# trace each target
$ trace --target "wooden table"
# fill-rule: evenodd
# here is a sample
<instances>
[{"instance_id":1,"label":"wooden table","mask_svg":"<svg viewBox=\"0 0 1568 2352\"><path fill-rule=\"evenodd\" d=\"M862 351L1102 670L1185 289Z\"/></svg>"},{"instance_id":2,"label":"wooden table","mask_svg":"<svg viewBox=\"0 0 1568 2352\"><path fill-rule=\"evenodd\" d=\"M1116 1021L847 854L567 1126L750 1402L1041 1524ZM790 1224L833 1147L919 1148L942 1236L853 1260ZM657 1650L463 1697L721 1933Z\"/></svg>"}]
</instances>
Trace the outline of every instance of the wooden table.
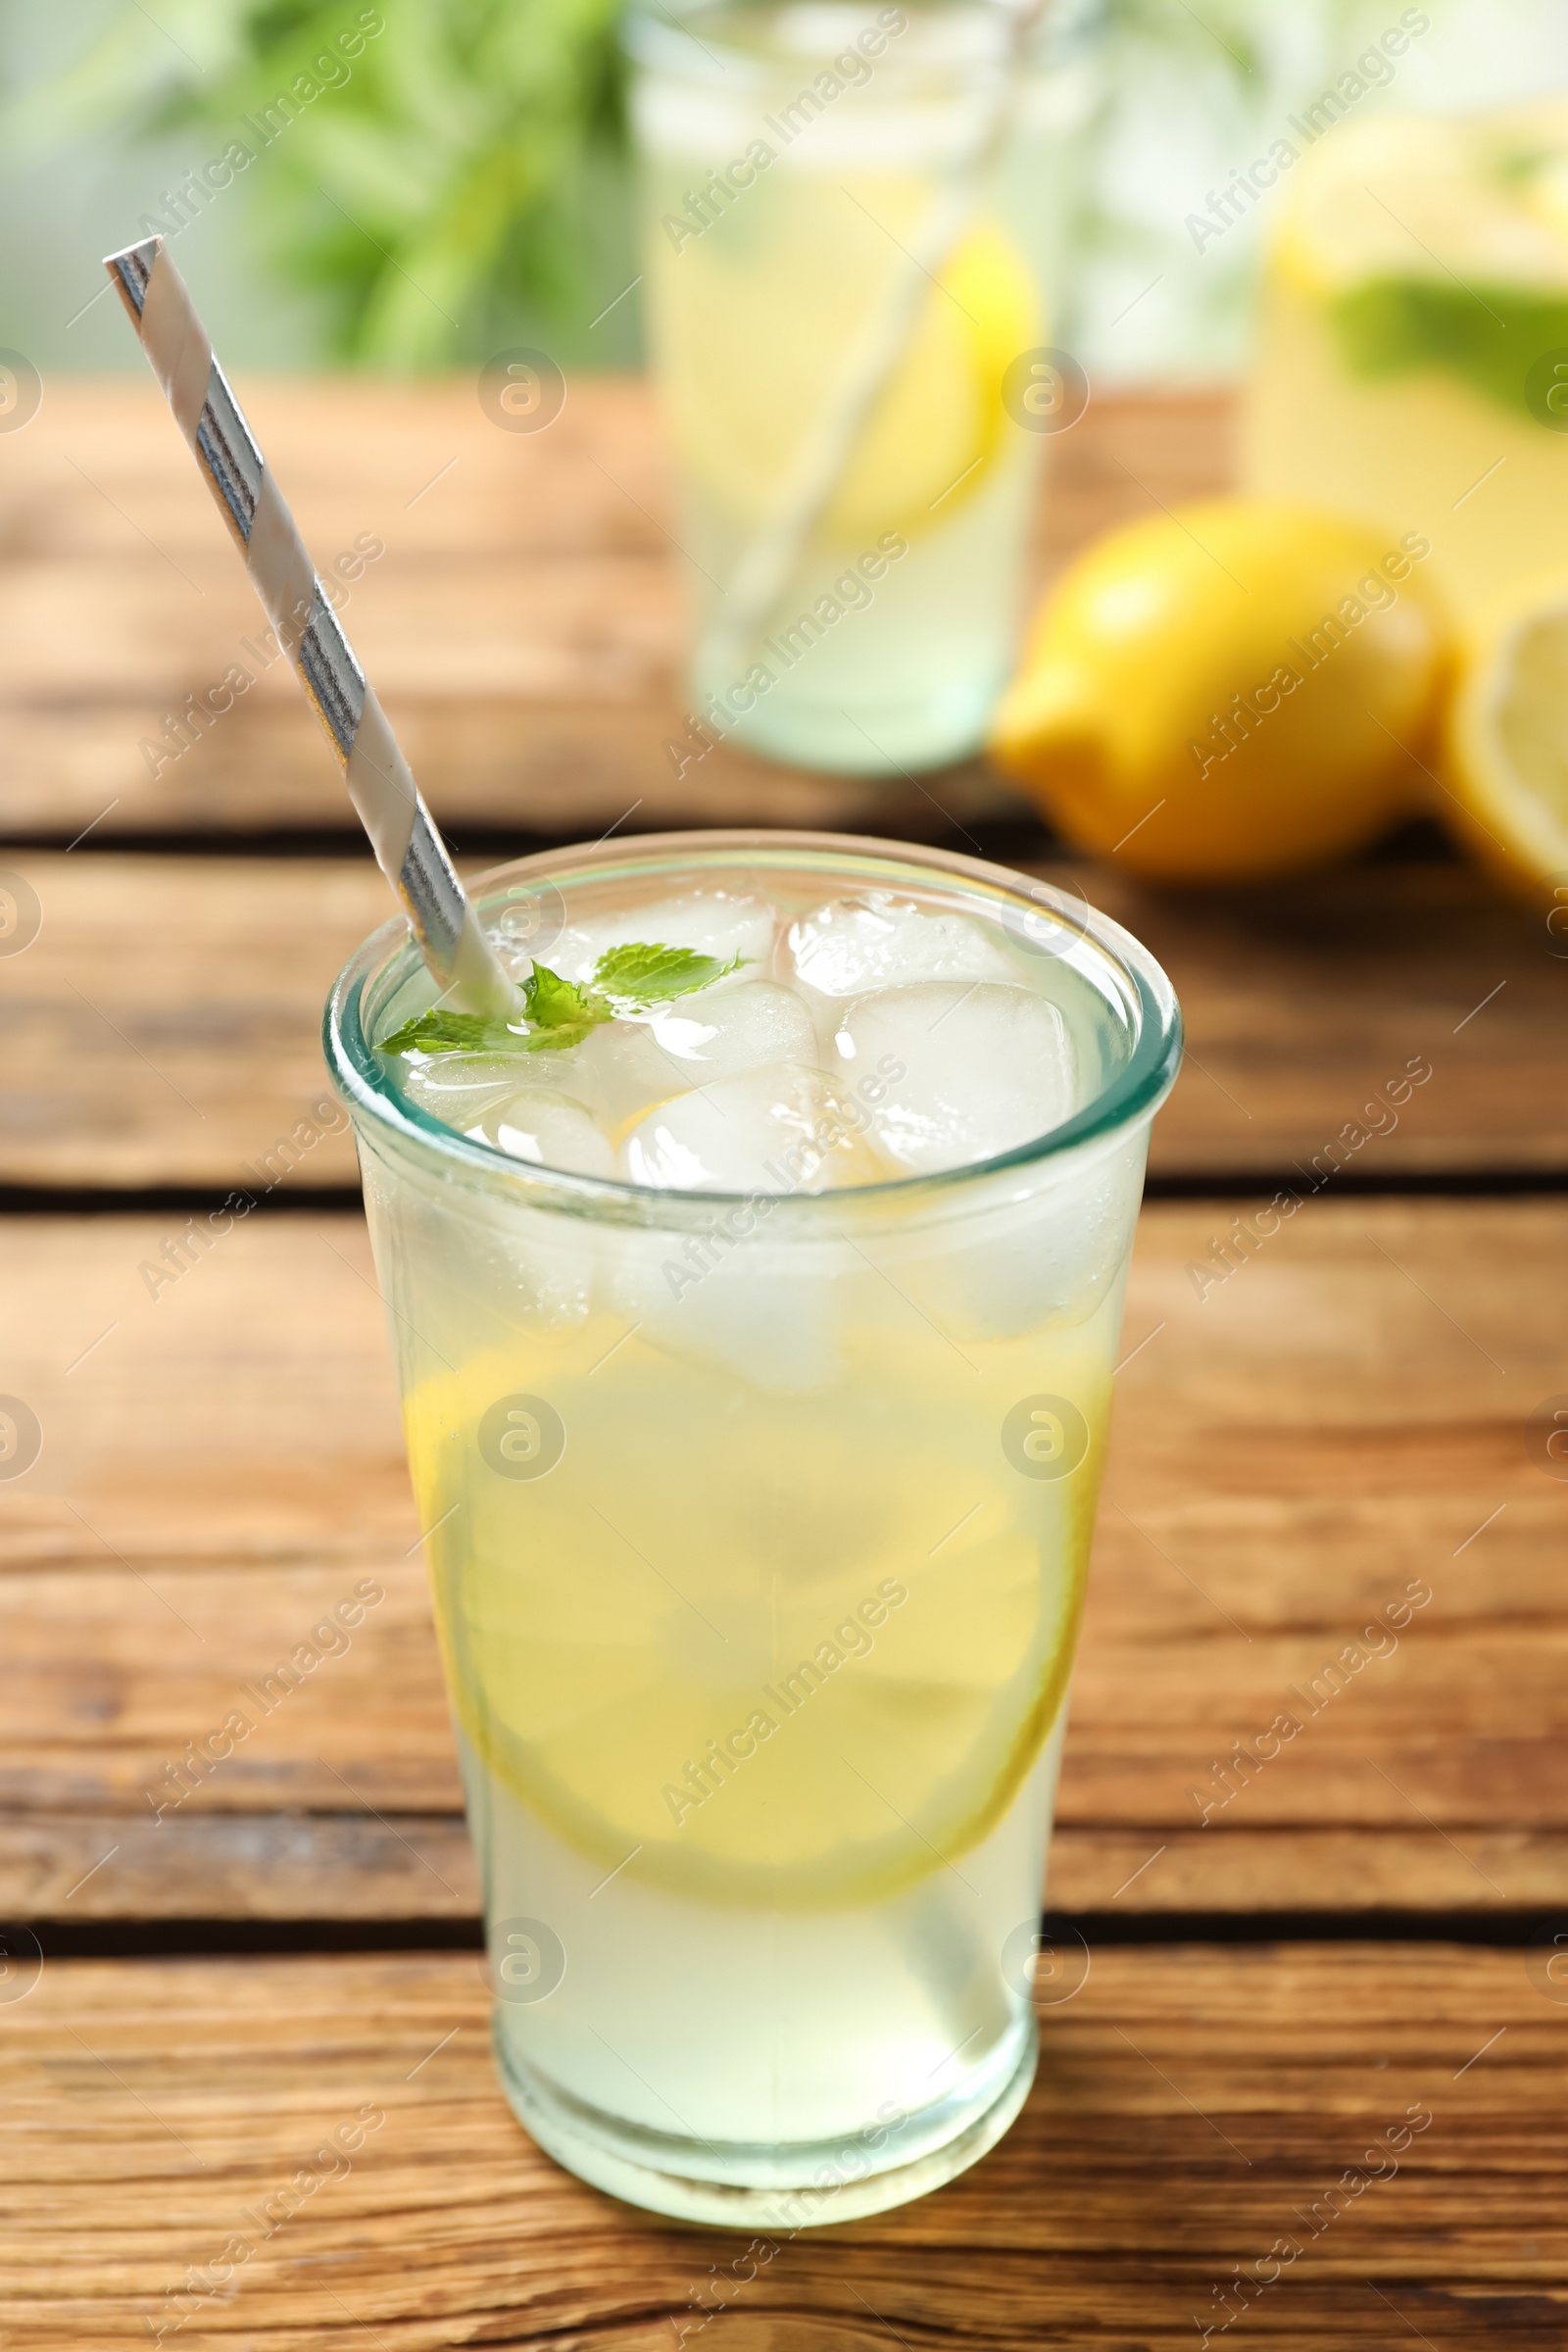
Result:
<instances>
[{"instance_id":1,"label":"wooden table","mask_svg":"<svg viewBox=\"0 0 1568 2352\"><path fill-rule=\"evenodd\" d=\"M1568 1489L1526 1425L1567 1383L1568 976L1544 932L1421 835L1382 859L1291 889L1177 902L1083 868L1085 887L1162 956L1184 997L1194 1052L1156 1133L1060 1808L1050 1903L1088 1936L1094 1964L1075 1999L1047 2011L1040 2083L1004 2145L960 2182L899 2215L799 2235L743 2283L734 2240L631 2215L553 2170L514 2125L491 2077L469 1854L351 1153L328 1134L258 1212L153 1299L138 1270L324 1098L316 1022L328 976L384 906L312 723L275 668L203 742L160 767L139 747L256 632L249 591L151 385L55 383L31 426L0 441L0 704L7 865L37 893L39 936L0 964L10 1082L0 1124L7 1300L0 1385L38 1415L42 1457L0 1489L6 1620L0 1722L0 2063L7 2096L7 2345L670 2347L708 2328L717 2352L885 2346L1177 2346L1213 2328L1283 2347L1561 2345L1568 2340L1568 1967L1549 1948L1568 1929ZM657 430L637 385L581 383L549 435L496 432L466 387L256 384L253 410L317 553L385 543L355 588L348 621L459 849L475 858L625 823L799 822L980 842L1045 871L1053 854L1018 803L979 766L891 786L762 769L724 751L678 778L666 757L681 622ZM1221 403L1106 401L1063 446L1039 546L1042 571L1103 521L1224 483ZM157 1822L145 1791L365 1574L387 1593L354 1642L177 1811ZM1398 1119L1225 1283L1190 1271L1415 1056L1433 1068ZM1223 1805L1222 1765L1412 1584L1431 1592L1389 1654L1361 1655L1287 1750ZM365 2106L385 2119L348 2160L318 2152ZM210 2268L236 2237L255 2246L220 2284Z\"/></svg>"}]
</instances>

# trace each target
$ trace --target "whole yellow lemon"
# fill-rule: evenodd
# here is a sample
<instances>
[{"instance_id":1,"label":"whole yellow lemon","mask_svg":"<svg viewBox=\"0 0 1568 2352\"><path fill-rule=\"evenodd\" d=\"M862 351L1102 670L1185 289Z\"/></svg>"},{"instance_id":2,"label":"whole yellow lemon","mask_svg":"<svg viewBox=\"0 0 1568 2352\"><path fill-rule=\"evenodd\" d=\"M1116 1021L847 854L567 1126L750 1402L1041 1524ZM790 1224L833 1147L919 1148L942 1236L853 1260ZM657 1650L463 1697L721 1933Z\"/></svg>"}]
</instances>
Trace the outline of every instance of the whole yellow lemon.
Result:
<instances>
[{"instance_id":1,"label":"whole yellow lemon","mask_svg":"<svg viewBox=\"0 0 1568 2352\"><path fill-rule=\"evenodd\" d=\"M1064 574L1038 613L1019 673L995 715L990 751L999 767L1024 784L1067 840L1153 879L1220 883L1296 872L1363 846L1417 804L1446 668L1444 619L1422 572L1431 547L1418 531L1396 539L1336 514L1281 502L1219 498L1118 528L1088 550Z\"/></svg>"}]
</instances>

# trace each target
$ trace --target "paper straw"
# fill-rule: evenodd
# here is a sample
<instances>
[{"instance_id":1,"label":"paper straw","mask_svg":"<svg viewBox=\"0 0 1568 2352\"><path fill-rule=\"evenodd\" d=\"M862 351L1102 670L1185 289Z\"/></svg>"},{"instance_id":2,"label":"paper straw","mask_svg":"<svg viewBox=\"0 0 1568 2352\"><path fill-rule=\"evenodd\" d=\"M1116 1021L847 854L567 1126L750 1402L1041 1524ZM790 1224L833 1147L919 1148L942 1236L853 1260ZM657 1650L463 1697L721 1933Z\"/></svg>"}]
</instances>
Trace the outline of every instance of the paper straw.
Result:
<instances>
[{"instance_id":1,"label":"paper straw","mask_svg":"<svg viewBox=\"0 0 1568 2352\"><path fill-rule=\"evenodd\" d=\"M486 938L374 692L370 689L321 586L293 520L161 236L108 256L105 265L142 342L142 347L234 539L280 646L288 654L344 771L348 789L380 864L407 911L416 938L442 990L474 1012L512 1012L519 995Z\"/></svg>"},{"instance_id":2,"label":"paper straw","mask_svg":"<svg viewBox=\"0 0 1568 2352\"><path fill-rule=\"evenodd\" d=\"M867 418L908 344L929 288L971 220L981 184L1010 130L1016 82L1028 45L1049 0L1024 0L1012 8L994 86L970 148L920 224L880 309L854 349L824 410L797 453L772 514L743 552L695 663L703 690L721 689L743 672L759 635L777 605L812 530L836 490Z\"/></svg>"}]
</instances>

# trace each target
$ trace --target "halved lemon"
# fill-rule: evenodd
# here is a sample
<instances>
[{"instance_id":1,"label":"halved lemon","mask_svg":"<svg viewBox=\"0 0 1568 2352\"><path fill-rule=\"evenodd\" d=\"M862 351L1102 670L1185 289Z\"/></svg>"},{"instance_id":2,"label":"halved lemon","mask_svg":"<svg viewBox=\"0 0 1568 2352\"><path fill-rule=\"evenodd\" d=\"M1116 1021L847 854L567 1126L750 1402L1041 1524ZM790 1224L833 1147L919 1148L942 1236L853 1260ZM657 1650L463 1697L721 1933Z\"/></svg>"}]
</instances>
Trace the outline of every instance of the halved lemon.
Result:
<instances>
[{"instance_id":1,"label":"halved lemon","mask_svg":"<svg viewBox=\"0 0 1568 2352\"><path fill-rule=\"evenodd\" d=\"M1469 848L1510 887L1528 898L1568 906L1568 580L1567 574L1549 586L1536 585L1479 629L1464 650L1461 679L1448 713L1447 775L1454 797L1446 803L1446 812Z\"/></svg>"},{"instance_id":2,"label":"halved lemon","mask_svg":"<svg viewBox=\"0 0 1568 2352\"><path fill-rule=\"evenodd\" d=\"M873 182L853 210L840 189L791 191L793 234L761 249L742 240L749 224L741 213L678 253L657 246L650 265L658 280L662 390L682 466L731 519L755 529L774 511L787 470L832 395L840 373L902 262L898 246L917 229L928 189ZM1006 423L1001 385L1010 362L1042 340L1035 288L1026 263L998 223L976 224L957 244L925 295L905 350L858 438L819 528L836 547L872 548L884 532L910 534L946 522L980 487Z\"/></svg>"},{"instance_id":3,"label":"halved lemon","mask_svg":"<svg viewBox=\"0 0 1568 2352\"><path fill-rule=\"evenodd\" d=\"M710 1903L806 1911L865 1905L953 1865L1003 1818L1061 1709L1079 1614L1104 1417L1103 1372L1070 1360L1071 1335L1050 1381L1079 1401L1094 1441L1076 1471L1057 1480L1019 1477L1001 1445L1004 1400L948 1396L883 1358L830 1396L756 1395L628 1342L587 1381L551 1383L567 1443L546 1476L508 1475L485 1456L484 1416L529 1382L516 1360L496 1349L412 1393L405 1406L411 1464L431 1552L441 1635L458 1714L475 1750L522 1807L596 1866Z\"/></svg>"}]
</instances>

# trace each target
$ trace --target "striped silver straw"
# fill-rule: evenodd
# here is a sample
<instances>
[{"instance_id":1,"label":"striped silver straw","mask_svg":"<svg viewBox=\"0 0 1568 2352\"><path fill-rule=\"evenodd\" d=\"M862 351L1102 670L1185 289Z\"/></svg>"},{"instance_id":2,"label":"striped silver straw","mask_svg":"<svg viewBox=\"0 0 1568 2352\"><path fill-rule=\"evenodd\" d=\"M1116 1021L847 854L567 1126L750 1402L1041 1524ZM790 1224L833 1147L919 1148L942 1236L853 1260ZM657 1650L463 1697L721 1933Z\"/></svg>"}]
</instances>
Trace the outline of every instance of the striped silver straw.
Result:
<instances>
[{"instance_id":1,"label":"striped silver straw","mask_svg":"<svg viewBox=\"0 0 1568 2352\"><path fill-rule=\"evenodd\" d=\"M105 265L142 342L145 354L243 557L248 572L281 647L289 656L344 771L348 789L380 864L407 911L414 933L443 991L475 1012L512 1012L519 997L486 938L392 730L342 631L279 491L161 236L108 256Z\"/></svg>"}]
</instances>

